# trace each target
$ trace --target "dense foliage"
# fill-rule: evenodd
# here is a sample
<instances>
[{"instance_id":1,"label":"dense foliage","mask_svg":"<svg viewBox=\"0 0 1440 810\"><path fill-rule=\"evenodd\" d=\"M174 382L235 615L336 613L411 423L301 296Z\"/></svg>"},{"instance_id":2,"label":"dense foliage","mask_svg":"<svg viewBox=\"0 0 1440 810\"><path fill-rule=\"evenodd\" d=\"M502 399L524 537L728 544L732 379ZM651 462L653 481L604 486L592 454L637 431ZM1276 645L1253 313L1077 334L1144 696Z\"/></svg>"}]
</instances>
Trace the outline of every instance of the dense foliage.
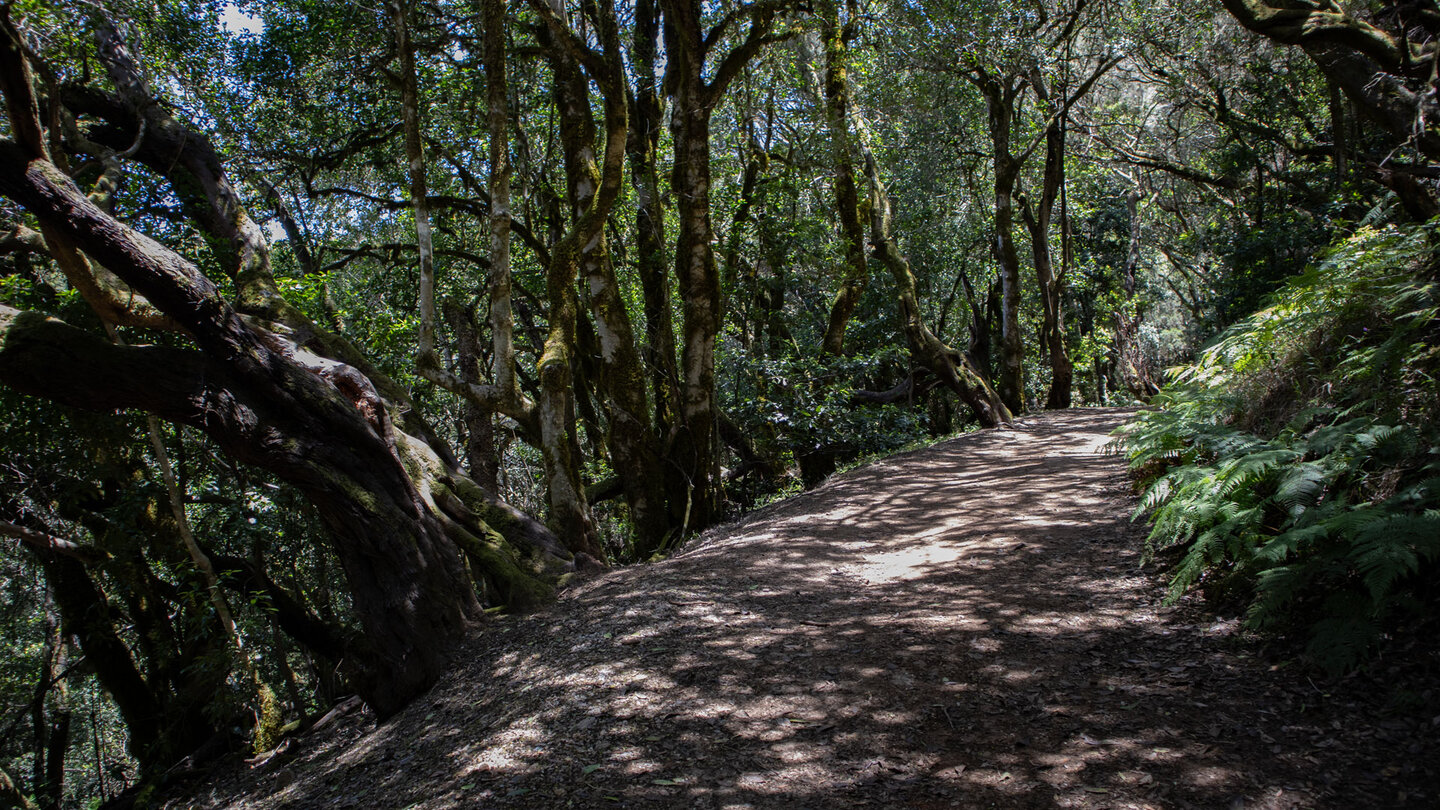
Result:
<instances>
[{"instance_id":1,"label":"dense foliage","mask_svg":"<svg viewBox=\"0 0 1440 810\"><path fill-rule=\"evenodd\" d=\"M1211 597L1246 606L1247 621L1257 629L1306 629L1309 655L1333 672L1357 665L1381 635L1435 620L1440 539L1440 352L1440 300L1433 226L1358 228L1274 296L1272 304L1231 328L1156 397L1155 406L1121 431L1121 446L1149 484L1141 508L1154 522L1148 549L1152 556L1179 558L1171 583L1172 599L1199 585Z\"/></svg>"},{"instance_id":2,"label":"dense foliage","mask_svg":"<svg viewBox=\"0 0 1440 810\"><path fill-rule=\"evenodd\" d=\"M585 571L663 556L698 531L868 456L1044 408L1148 402L1167 367L1274 296L1272 306L1222 335L1125 439L1151 487L1154 554L1179 556L1176 594L1196 585L1250 608L1258 627L1314 624L1317 656L1343 667L1382 634L1433 606L1436 369L1431 231L1440 145L1430 75L1440 18L1394 3L1273 8L1258 0L1162 0L702 2L695 0L394 0L378 5L290 0L25 0L0 5L0 474L0 803L49 808L140 796L220 750L269 748L353 691L384 717L430 686L486 611L530 609Z\"/></svg>"}]
</instances>

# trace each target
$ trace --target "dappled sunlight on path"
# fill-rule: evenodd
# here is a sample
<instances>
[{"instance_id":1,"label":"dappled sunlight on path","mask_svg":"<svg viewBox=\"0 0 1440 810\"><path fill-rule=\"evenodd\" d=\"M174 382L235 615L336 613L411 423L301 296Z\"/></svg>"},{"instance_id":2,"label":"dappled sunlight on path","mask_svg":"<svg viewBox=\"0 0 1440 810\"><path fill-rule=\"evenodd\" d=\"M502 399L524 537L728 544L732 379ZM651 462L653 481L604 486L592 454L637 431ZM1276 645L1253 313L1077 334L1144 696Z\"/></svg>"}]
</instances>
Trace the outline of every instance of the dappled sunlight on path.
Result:
<instances>
[{"instance_id":1,"label":"dappled sunlight on path","mask_svg":"<svg viewBox=\"0 0 1440 810\"><path fill-rule=\"evenodd\" d=\"M666 562L617 571L575 588L543 614L500 620L482 633L452 676L396 719L379 729L360 724L295 756L213 787L213 804L261 807L1127 807L1288 807L1326 804L1322 719L1280 712L1292 694L1266 684L1233 637L1235 623L1201 619L1195 611L1159 607L1154 580L1138 571L1141 528L1132 524L1123 461L1099 452L1123 411L1077 410L1038 417L891 458L833 479L821 488L714 530Z\"/></svg>"}]
</instances>

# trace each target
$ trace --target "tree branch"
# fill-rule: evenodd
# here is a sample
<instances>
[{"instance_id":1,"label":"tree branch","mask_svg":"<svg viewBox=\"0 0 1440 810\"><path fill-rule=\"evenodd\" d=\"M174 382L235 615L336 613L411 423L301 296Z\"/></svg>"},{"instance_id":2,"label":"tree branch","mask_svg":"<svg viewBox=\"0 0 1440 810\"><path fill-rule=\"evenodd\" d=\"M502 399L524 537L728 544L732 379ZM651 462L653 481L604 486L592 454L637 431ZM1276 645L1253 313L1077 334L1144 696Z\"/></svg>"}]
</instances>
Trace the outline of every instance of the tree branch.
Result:
<instances>
[{"instance_id":1,"label":"tree branch","mask_svg":"<svg viewBox=\"0 0 1440 810\"><path fill-rule=\"evenodd\" d=\"M1111 150L1127 163L1139 167L1162 171L1193 183L1231 190L1240 189L1240 183L1232 178L1210 174L1195 168L1175 163L1157 155L1130 149L1113 143L1101 136L1097 136L1096 140Z\"/></svg>"},{"instance_id":2,"label":"tree branch","mask_svg":"<svg viewBox=\"0 0 1440 810\"><path fill-rule=\"evenodd\" d=\"M761 15L775 15L788 10L795 5L795 0L761 0L752 4L736 8L725 14L720 21L713 26L703 39L701 45L701 53L705 54L719 42L729 28L739 20L747 16L754 19Z\"/></svg>"},{"instance_id":3,"label":"tree branch","mask_svg":"<svg viewBox=\"0 0 1440 810\"><path fill-rule=\"evenodd\" d=\"M1280 0L1281 5L1273 5L1265 0L1222 0L1222 5L1246 28L1280 42L1288 44L1337 44L1357 50L1374 60L1387 71L1401 71L1407 58L1411 63L1427 61L1429 55L1422 46L1412 45L1412 52L1407 54L1398 41L1384 31L1369 23L1350 16L1332 0Z\"/></svg>"},{"instance_id":4,"label":"tree branch","mask_svg":"<svg viewBox=\"0 0 1440 810\"><path fill-rule=\"evenodd\" d=\"M788 39L792 34L788 33L771 35L775 14L789 7L789 3L771 3L760 2L746 9L751 15L751 25L746 39L730 51L721 61L716 69L714 77L704 88L707 102L712 105L720 99L729 85L749 61L765 46ZM701 49L701 60L713 44L708 35Z\"/></svg>"},{"instance_id":5,"label":"tree branch","mask_svg":"<svg viewBox=\"0 0 1440 810\"><path fill-rule=\"evenodd\" d=\"M583 66L592 79L599 85L602 93L606 94L623 89L616 86L616 77L603 56L584 43L572 30L569 24L559 16L546 0L529 0L529 5L541 18L559 46L572 59Z\"/></svg>"},{"instance_id":6,"label":"tree branch","mask_svg":"<svg viewBox=\"0 0 1440 810\"><path fill-rule=\"evenodd\" d=\"M1046 120L1044 124L1023 150L1016 157L1016 163L1023 163L1045 139L1047 131L1076 104L1103 75L1123 60L1122 56L1111 56L1101 61L1089 77L1078 86Z\"/></svg>"},{"instance_id":7,"label":"tree branch","mask_svg":"<svg viewBox=\"0 0 1440 810\"><path fill-rule=\"evenodd\" d=\"M113 557L108 552L88 545L80 544L43 532L28 529L0 519L0 534L18 539L42 554L59 554L73 558L86 565L95 565L109 560Z\"/></svg>"},{"instance_id":8,"label":"tree branch","mask_svg":"<svg viewBox=\"0 0 1440 810\"><path fill-rule=\"evenodd\" d=\"M306 607L302 601L270 578L261 567L248 560L207 550L208 556L228 587L248 596L264 596L274 609L274 616L283 631L305 648L335 661L343 659L351 642L349 635L343 627L325 621Z\"/></svg>"}]
</instances>

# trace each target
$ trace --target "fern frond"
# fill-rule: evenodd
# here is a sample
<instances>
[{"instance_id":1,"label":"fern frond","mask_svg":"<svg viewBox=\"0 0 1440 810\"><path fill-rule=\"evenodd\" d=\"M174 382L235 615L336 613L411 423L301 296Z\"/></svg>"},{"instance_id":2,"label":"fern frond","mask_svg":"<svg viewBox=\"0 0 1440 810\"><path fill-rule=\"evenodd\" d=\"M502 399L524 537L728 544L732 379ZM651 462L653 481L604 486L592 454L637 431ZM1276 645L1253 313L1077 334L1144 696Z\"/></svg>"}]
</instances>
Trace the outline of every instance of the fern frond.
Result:
<instances>
[{"instance_id":1,"label":"fern frond","mask_svg":"<svg viewBox=\"0 0 1440 810\"><path fill-rule=\"evenodd\" d=\"M1418 572L1422 559L1433 560L1440 551L1440 512L1434 510L1418 515L1401 514L1388 516L1370 523L1356 535L1353 553L1354 561L1373 600L1379 603L1385 598L1396 581Z\"/></svg>"},{"instance_id":2,"label":"fern frond","mask_svg":"<svg viewBox=\"0 0 1440 810\"><path fill-rule=\"evenodd\" d=\"M1277 503L1293 518L1317 504L1329 483L1330 477L1323 466L1315 462L1303 462L1292 467L1284 473L1280 480L1274 497Z\"/></svg>"},{"instance_id":3,"label":"fern frond","mask_svg":"<svg viewBox=\"0 0 1440 810\"><path fill-rule=\"evenodd\" d=\"M1414 550L1405 543L1395 542L1382 534L1378 536L1372 534L1355 542L1353 558L1354 562L1372 599L1377 602L1383 601L1395 581L1416 572L1420 560ZM1383 529L1387 522L1379 524Z\"/></svg>"},{"instance_id":4,"label":"fern frond","mask_svg":"<svg viewBox=\"0 0 1440 810\"><path fill-rule=\"evenodd\" d=\"M1297 451L1286 449L1272 449L1255 452L1248 452L1222 462L1216 476L1217 494L1223 497L1232 495L1241 489L1252 489L1281 467L1298 461L1301 456Z\"/></svg>"},{"instance_id":5,"label":"fern frond","mask_svg":"<svg viewBox=\"0 0 1440 810\"><path fill-rule=\"evenodd\" d=\"M1266 629L1312 628L1309 656L1337 672L1358 662L1402 607L1434 609L1426 590L1440 570L1440 403L1440 284L1417 282L1415 268L1435 266L1438 227L1365 226L1336 242L1320 259L1275 295L1267 307L1228 329L1201 351L1195 364L1177 372L1155 401L1161 409L1141 416L1115 437L1134 468L1159 463L1164 471L1148 487L1135 515L1148 514L1153 525L1145 547L1146 560L1165 548L1183 550L1168 586L1171 601L1201 582L1251 589L1247 623Z\"/></svg>"},{"instance_id":6,"label":"fern frond","mask_svg":"<svg viewBox=\"0 0 1440 810\"><path fill-rule=\"evenodd\" d=\"M1281 563L1299 552L1308 545L1325 539L1329 534L1329 527L1323 524L1289 530L1274 537L1257 548L1254 556L1257 560L1267 563Z\"/></svg>"}]
</instances>

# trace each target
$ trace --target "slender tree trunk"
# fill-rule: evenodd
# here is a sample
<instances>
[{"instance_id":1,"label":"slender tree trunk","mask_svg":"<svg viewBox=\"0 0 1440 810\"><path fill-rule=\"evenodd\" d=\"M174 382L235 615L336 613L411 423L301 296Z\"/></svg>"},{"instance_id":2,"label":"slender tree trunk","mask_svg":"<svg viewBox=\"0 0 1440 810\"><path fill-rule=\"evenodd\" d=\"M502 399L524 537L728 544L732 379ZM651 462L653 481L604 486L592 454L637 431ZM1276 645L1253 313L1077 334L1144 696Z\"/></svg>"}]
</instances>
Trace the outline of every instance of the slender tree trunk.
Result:
<instances>
[{"instance_id":1,"label":"slender tree trunk","mask_svg":"<svg viewBox=\"0 0 1440 810\"><path fill-rule=\"evenodd\" d=\"M1019 259L1013 239L1014 215L1012 200L1021 166L1011 152L1011 139L1014 122L1014 104L1023 86L1015 76L1008 76L1003 83L995 76L982 72L976 80L987 102L989 132L991 137L994 172L994 251L1000 270L1002 296L999 395L1012 414L1024 411L1024 350L1019 320L1021 285Z\"/></svg>"},{"instance_id":2,"label":"slender tree trunk","mask_svg":"<svg viewBox=\"0 0 1440 810\"><path fill-rule=\"evenodd\" d=\"M1347 179L1349 172L1350 144L1349 131L1343 94L1338 84L1333 81L1327 81L1328 93L1328 109L1330 121L1332 150L1332 163L1334 170L1334 185L1338 186Z\"/></svg>"},{"instance_id":3,"label":"slender tree trunk","mask_svg":"<svg viewBox=\"0 0 1440 810\"><path fill-rule=\"evenodd\" d=\"M161 764L166 764L204 740L168 737L161 734L163 723L161 705L146 683L127 648L108 619L109 610L105 598L82 564L74 560L56 555L48 558L42 555L41 564L54 593L66 633L75 637L100 682L111 696L130 732L131 752L145 769Z\"/></svg>"},{"instance_id":4,"label":"slender tree trunk","mask_svg":"<svg viewBox=\"0 0 1440 810\"><path fill-rule=\"evenodd\" d=\"M496 451L493 412L467 398L463 405L462 417L465 427L465 459L470 476L482 487L491 492L499 492L499 457ZM473 306L468 309L448 300L443 309L447 321L454 335L461 381L464 385L481 385L480 371L482 359Z\"/></svg>"},{"instance_id":5,"label":"slender tree trunk","mask_svg":"<svg viewBox=\"0 0 1440 810\"><path fill-rule=\"evenodd\" d=\"M583 271L596 284L595 295L601 301L618 301L618 291L605 254L603 229L623 182L629 115L613 2L600 4L596 33L605 53L595 53L573 35L563 18L564 6L557 1L532 0L531 6L544 16L552 48L556 48L557 101L561 108L562 137L576 152L568 172L575 214L571 225L554 248L546 275L551 325L539 364L541 437L551 495L551 516L572 548L600 560L604 558L579 478L579 460L573 450L573 413L575 392L572 386L578 314L575 281ZM588 101L580 89L578 67L567 60L586 58L587 72L601 89L604 107L605 145L599 171L595 171L594 151ZM621 306L603 311L613 360L620 363L619 332L629 341L625 357L636 367L632 378L643 403L644 389L626 314ZM639 407L639 420L648 428L648 407Z\"/></svg>"},{"instance_id":6,"label":"slender tree trunk","mask_svg":"<svg viewBox=\"0 0 1440 810\"><path fill-rule=\"evenodd\" d=\"M547 285L550 327L537 368L539 387L537 407L541 450L545 470L550 520L556 532L571 550L585 553L599 560L605 559L579 477L580 459L575 455L573 444L575 435L573 377L577 306L574 284L580 265L579 246L571 240L556 246L547 273Z\"/></svg>"},{"instance_id":7,"label":"slender tree trunk","mask_svg":"<svg viewBox=\"0 0 1440 810\"><path fill-rule=\"evenodd\" d=\"M570 233L565 234L553 249L547 272L548 333L538 368L540 387L538 398L541 450L545 463L550 520L569 547L603 560L604 556L580 477L581 458L575 424L578 310L575 282L582 272L602 261L603 233L592 244L577 244L572 236L576 224L593 199L600 180L594 164L594 130L588 100L588 84L579 69L547 31L542 31L542 39L549 47L554 75L554 91L566 161L568 195L572 216ZM564 15L563 4L551 2L552 12Z\"/></svg>"},{"instance_id":8,"label":"slender tree trunk","mask_svg":"<svg viewBox=\"0 0 1440 810\"><path fill-rule=\"evenodd\" d=\"M667 82L673 93L671 127L675 153L671 187L677 199L678 230L675 267L683 314L682 335L680 423L668 457L683 492L671 490L669 507L683 529L699 529L717 520L722 497L718 466L715 353L722 308L721 287L712 244L710 138L711 113L741 68L767 43L775 10L758 3L751 10L750 29L744 40L717 62L711 78L707 81L707 56L715 44L707 40L700 0L662 0L666 18Z\"/></svg>"},{"instance_id":9,"label":"slender tree trunk","mask_svg":"<svg viewBox=\"0 0 1440 810\"><path fill-rule=\"evenodd\" d=\"M1046 409L1070 408L1074 371L1064 340L1064 315L1062 307L1061 282L1054 269L1053 255L1050 249L1050 226L1056 200L1064 181L1064 162L1065 136L1062 117L1057 116L1046 130L1046 154L1041 197L1033 209L1028 199L1021 195L1022 216L1031 239L1032 253L1042 304L1041 341L1046 350L1051 372L1051 385L1047 395ZM1046 97L1043 91L1036 89L1043 102Z\"/></svg>"},{"instance_id":10,"label":"slender tree trunk","mask_svg":"<svg viewBox=\"0 0 1440 810\"><path fill-rule=\"evenodd\" d=\"M489 141L490 241L489 313L493 348L492 364L494 384L502 399L518 403L521 398L516 378L511 293L512 288L510 239L512 215L511 206L511 167L509 155L507 80L505 45L505 0L483 0L482 4Z\"/></svg>"},{"instance_id":11,"label":"slender tree trunk","mask_svg":"<svg viewBox=\"0 0 1440 810\"><path fill-rule=\"evenodd\" d=\"M1122 269L1122 298L1120 308L1115 312L1116 328L1115 344L1116 350L1116 370L1123 385L1137 399L1145 401L1158 392L1159 388L1154 381L1142 348L1138 340L1142 317L1137 309L1137 276L1141 254L1141 221L1139 207L1140 191L1133 189L1127 193L1126 201L1130 227L1130 237L1126 260Z\"/></svg>"},{"instance_id":12,"label":"slender tree trunk","mask_svg":"<svg viewBox=\"0 0 1440 810\"><path fill-rule=\"evenodd\" d=\"M754 209L761 177L769 165L768 156L764 149L754 138L752 133L748 142L736 209L732 217L723 254L722 266L723 270L722 293L731 304L727 309L737 321L739 336L742 347L748 348L749 338L743 304L751 290L740 290L741 280L741 247L746 227L755 223ZM744 281L753 281L754 274L747 265Z\"/></svg>"},{"instance_id":13,"label":"slender tree trunk","mask_svg":"<svg viewBox=\"0 0 1440 810\"><path fill-rule=\"evenodd\" d=\"M671 510L683 527L693 529L708 525L716 518L720 501L715 428L716 421L715 352L721 313L721 287L712 246L710 144L711 99L701 73L699 30L687 27L674 35L695 40L669 49L668 58L676 61L671 125L675 154L671 185L677 200L678 233L675 254L675 272L681 297L682 329L680 425L669 455L679 477L674 481L681 491L671 491Z\"/></svg>"},{"instance_id":14,"label":"slender tree trunk","mask_svg":"<svg viewBox=\"0 0 1440 810\"><path fill-rule=\"evenodd\" d=\"M550 330L538 368L540 387L535 413L545 470L550 518L563 542L573 551L585 553L598 560L605 559L580 481L580 457L575 437L574 408L574 361L577 310L574 280L589 247L566 246L553 252L546 277L550 312ZM390 6L401 57L403 118L421 262L420 304L422 325L416 365L440 378L434 346L434 277L424 171L425 167L419 131L418 92L415 86L413 51L410 46L402 0L391 0ZM503 73L496 79L500 92L490 86L490 100L503 110ZM510 379L506 381L513 387L499 392L512 408L522 408ZM503 126L498 139L492 130L492 158L504 142ZM562 84L574 78L557 70L557 82ZM444 379L446 387L476 390ZM508 219L498 230L508 237ZM501 347L513 359L513 347ZM593 195L595 180L587 178L589 183ZM560 98L562 110L567 99ZM589 120L587 103L584 118Z\"/></svg>"},{"instance_id":15,"label":"slender tree trunk","mask_svg":"<svg viewBox=\"0 0 1440 810\"><path fill-rule=\"evenodd\" d=\"M651 428L651 412L645 374L637 348L632 323L620 291L608 245L602 229L597 239L581 247L580 266L585 301L593 318L595 353L599 360L598 379L607 425L605 439L612 466L620 478L635 533L634 554L646 558L660 547L670 527L664 488L665 475L661 448ZM560 115L561 139L566 156L568 195L577 220L590 206L600 183L600 171L595 162L595 129L589 99L589 86L578 64L562 49L552 48L556 100Z\"/></svg>"},{"instance_id":16,"label":"slender tree trunk","mask_svg":"<svg viewBox=\"0 0 1440 810\"><path fill-rule=\"evenodd\" d=\"M413 43L410 36L407 0L387 0L387 9L390 16L398 55L404 140L411 201L415 223L419 261L419 293L420 327L416 363L423 368L439 367L439 360L435 350L435 326L436 318L434 253L429 209L425 159L420 122L420 101Z\"/></svg>"},{"instance_id":17,"label":"slender tree trunk","mask_svg":"<svg viewBox=\"0 0 1440 810\"><path fill-rule=\"evenodd\" d=\"M864 221L867 216L859 199L849 126L850 93L847 85L848 47L836 0L822 0L818 7L821 17L821 36L824 41L824 68L823 89L826 125L830 135L834 169L834 195L844 251L844 269L842 279L832 302L822 346L824 352L836 356L842 355L846 327L868 283Z\"/></svg>"},{"instance_id":18,"label":"slender tree trunk","mask_svg":"<svg viewBox=\"0 0 1440 810\"><path fill-rule=\"evenodd\" d=\"M44 810L59 810L64 795L65 755L70 741L71 711L68 683L64 675L67 665L67 636L62 632L60 616L55 606L52 590L47 587L43 607L45 634L41 668L31 706L34 735L32 778L36 803Z\"/></svg>"},{"instance_id":19,"label":"slender tree trunk","mask_svg":"<svg viewBox=\"0 0 1440 810\"><path fill-rule=\"evenodd\" d=\"M992 427L1011 421L1012 415L998 395L978 373L971 359L943 343L923 322L913 272L901 253L891 229L891 212L887 193L881 181L874 157L866 146L862 146L869 186L871 218L871 242L875 246L873 257L888 269L896 286L901 321L911 354L916 363L927 368L966 403L981 426Z\"/></svg>"},{"instance_id":20,"label":"slender tree trunk","mask_svg":"<svg viewBox=\"0 0 1440 810\"><path fill-rule=\"evenodd\" d=\"M787 267L782 251L775 248L772 240L767 239L762 229L757 272L757 331L764 331L755 341L760 356L777 357L783 354L787 344L794 345L794 340L786 316L785 307L788 285Z\"/></svg>"},{"instance_id":21,"label":"slender tree trunk","mask_svg":"<svg viewBox=\"0 0 1440 810\"><path fill-rule=\"evenodd\" d=\"M668 267L665 258L665 224L657 164L662 127L662 100L655 76L660 23L659 10L655 0L637 0L635 7L635 40L632 50L636 80L628 149L630 170L636 201L636 264L641 284L645 317L644 363L649 370L649 382L654 402L655 430L668 443L678 425L680 389Z\"/></svg>"},{"instance_id":22,"label":"slender tree trunk","mask_svg":"<svg viewBox=\"0 0 1440 810\"><path fill-rule=\"evenodd\" d=\"M967 306L970 312L970 319L967 325L968 341L966 352L975 366L978 374L985 379L990 379L990 328L993 285L987 286L987 296L983 302L978 298L972 282L963 267L959 275L965 292Z\"/></svg>"}]
</instances>

